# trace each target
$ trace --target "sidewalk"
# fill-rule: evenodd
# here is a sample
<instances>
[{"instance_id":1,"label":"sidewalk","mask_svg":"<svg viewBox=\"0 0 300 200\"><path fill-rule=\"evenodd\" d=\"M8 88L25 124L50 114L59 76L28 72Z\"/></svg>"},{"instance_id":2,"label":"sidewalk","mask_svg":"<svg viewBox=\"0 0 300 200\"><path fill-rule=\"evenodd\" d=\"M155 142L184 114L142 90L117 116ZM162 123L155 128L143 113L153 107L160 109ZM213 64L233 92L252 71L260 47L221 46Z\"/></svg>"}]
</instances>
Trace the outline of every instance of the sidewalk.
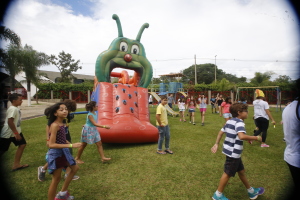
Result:
<instances>
[{"instance_id":1,"label":"sidewalk","mask_svg":"<svg viewBox=\"0 0 300 200\"><path fill-rule=\"evenodd\" d=\"M37 117L43 116L44 114L44 110L48 107L54 104L55 103L37 101L39 102L38 103L37 105L35 100L31 101L31 106L28 106L28 102L27 100L23 100L23 102L21 106L19 107L21 111L22 115L22 120L26 120L31 119ZM83 103L77 103L77 109L80 108L85 108L85 104ZM2 109L1 107L2 116L5 116L6 114L6 109ZM10 101L9 103L8 101L8 108L11 104Z\"/></svg>"}]
</instances>

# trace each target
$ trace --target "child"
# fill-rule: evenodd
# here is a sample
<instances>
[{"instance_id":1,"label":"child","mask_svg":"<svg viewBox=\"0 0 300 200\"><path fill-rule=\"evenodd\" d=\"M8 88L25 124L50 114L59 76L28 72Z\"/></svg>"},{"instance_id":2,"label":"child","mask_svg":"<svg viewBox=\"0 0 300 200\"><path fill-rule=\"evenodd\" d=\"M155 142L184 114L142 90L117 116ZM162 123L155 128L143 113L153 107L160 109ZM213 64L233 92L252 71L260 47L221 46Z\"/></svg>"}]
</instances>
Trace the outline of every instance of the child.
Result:
<instances>
[{"instance_id":1,"label":"child","mask_svg":"<svg viewBox=\"0 0 300 200\"><path fill-rule=\"evenodd\" d=\"M207 105L207 97L206 99L204 95L202 92L199 96L198 100L199 102L200 111L202 122L202 124L200 125L204 126L204 121Z\"/></svg>"},{"instance_id":2,"label":"child","mask_svg":"<svg viewBox=\"0 0 300 200\"><path fill-rule=\"evenodd\" d=\"M216 108L216 104L215 106L216 102L216 99L213 94L210 100L212 113L217 113ZM215 110L215 112L212 111Z\"/></svg>"},{"instance_id":3,"label":"child","mask_svg":"<svg viewBox=\"0 0 300 200\"><path fill-rule=\"evenodd\" d=\"M103 128L110 129L110 127L105 125L101 125L97 123L97 114L96 112L98 108L95 101L91 101L90 103L86 104L86 110L89 111L89 112L86 119L86 123L83 128L82 131L81 140L82 144L81 148L78 151L77 155L75 159L77 163L81 164L84 163L80 158L87 144L96 144L98 151L104 164L106 162L112 159L110 158L106 158L104 155L101 139L100 134L97 129L97 127Z\"/></svg>"},{"instance_id":4,"label":"child","mask_svg":"<svg viewBox=\"0 0 300 200\"><path fill-rule=\"evenodd\" d=\"M71 140L71 138L69 130L69 124L71 121L72 117L71 112L72 112L76 111L77 105L76 106L76 101L68 99L65 99L63 102L66 106L68 110L68 115L66 119L66 127L65 125L66 131L66 141L67 139L68 143L72 143ZM38 180L41 181L45 181L45 177L46 171L48 167L48 163L46 162L47 163L43 166L39 166L38 169ZM46 141L46 146L49 147L49 130L51 123L48 119L48 123L46 126L46 137L47 143ZM68 167L65 171L65 179L71 169ZM79 176L75 175L72 180L76 180L79 179ZM47 109L51 108L50 107L45 110L44 114L48 113ZM69 148L71 154L72 156L72 148ZM46 156L46 161L47 159L47 154ZM47 118L49 118L48 115Z\"/></svg>"},{"instance_id":5,"label":"child","mask_svg":"<svg viewBox=\"0 0 300 200\"><path fill-rule=\"evenodd\" d=\"M195 119L194 115L195 115L196 102L193 96L191 96L190 100L187 105L188 111L189 111L190 121L189 123L193 123L194 126L195 124Z\"/></svg>"},{"instance_id":6,"label":"child","mask_svg":"<svg viewBox=\"0 0 300 200\"><path fill-rule=\"evenodd\" d=\"M185 102L184 98L180 98L178 101L178 105L180 116L180 121L182 121L186 122L184 114L185 110Z\"/></svg>"},{"instance_id":7,"label":"child","mask_svg":"<svg viewBox=\"0 0 300 200\"><path fill-rule=\"evenodd\" d=\"M71 144L66 140L66 132L64 120L68 114L67 106L63 103L57 103L45 110L49 120L51 124L49 131L50 135L49 143L48 160L48 170L49 174L52 174L52 181L49 188L48 193L48 200L70 199L74 199L74 197L70 195L67 189L74 175L75 175L79 168L71 154L68 148L79 148L81 145L81 143L77 143ZM70 167L69 177L68 175L64 182L64 183L60 192L55 196L58 184L60 183L62 168Z\"/></svg>"},{"instance_id":8,"label":"child","mask_svg":"<svg viewBox=\"0 0 300 200\"><path fill-rule=\"evenodd\" d=\"M158 145L157 154L167 154L165 153L173 154L173 152L169 149L170 135L169 126L168 124L167 111L165 107L166 104L167 106L168 100L167 96L161 96L161 104L157 107L156 114L156 124L159 132L159 136ZM162 145L164 141L165 139L165 151L162 151Z\"/></svg>"},{"instance_id":9,"label":"child","mask_svg":"<svg viewBox=\"0 0 300 200\"><path fill-rule=\"evenodd\" d=\"M234 118L227 121L225 125L218 134L215 145L211 149L212 153L216 153L220 141L224 133L226 133L226 137L223 144L223 149L222 153L226 155L226 160L224 166L224 172L220 180L219 185L217 190L214 194L212 198L215 200L227 200L223 193L223 191L228 182L230 178L235 176L236 172L238 172L239 177L245 186L248 191L249 199L256 199L258 195L264 194L264 188L254 188L250 186L246 177L245 172L244 166L242 161L241 156L243 148L243 140L254 140L261 141L261 136L250 136L246 135L245 125L243 121L245 119L248 117L248 105L240 103L234 103L230 108L230 112Z\"/></svg>"},{"instance_id":10,"label":"child","mask_svg":"<svg viewBox=\"0 0 300 200\"><path fill-rule=\"evenodd\" d=\"M227 97L223 103L222 101L220 112L220 117L222 117L222 113L225 120L225 124L231 117L232 119L232 116L229 110L229 106L230 107L232 103L231 101L231 97Z\"/></svg>"},{"instance_id":11,"label":"child","mask_svg":"<svg viewBox=\"0 0 300 200\"><path fill-rule=\"evenodd\" d=\"M254 116L255 122L258 128L258 130L253 134L256 136L262 133L262 142L261 147L268 147L270 146L266 144L267 132L269 125L269 119L271 119L273 121L271 122L274 126L276 123L269 109L269 105L266 101L262 100L264 99L264 94L262 90L256 89L255 94L256 96L256 100L253 101L254 111Z\"/></svg>"},{"instance_id":12,"label":"child","mask_svg":"<svg viewBox=\"0 0 300 200\"><path fill-rule=\"evenodd\" d=\"M217 94L217 98L216 98L218 109L218 111L216 112L221 113L221 110L220 112L221 108L221 105L224 100L222 95L220 94L221 95Z\"/></svg>"},{"instance_id":13,"label":"child","mask_svg":"<svg viewBox=\"0 0 300 200\"><path fill-rule=\"evenodd\" d=\"M4 125L1 131L0 140L0 156L6 152L9 148L9 147L12 141L16 147L17 146L18 146L17 150L15 154L14 162L13 164L12 171L15 171L23 169L28 167L29 165L27 164L21 165L20 162L22 155L27 143L22 133L21 128L21 112L19 108L18 108L22 103L22 95L15 93L11 94L8 98L12 105L7 109L6 113L6 117Z\"/></svg>"}]
</instances>

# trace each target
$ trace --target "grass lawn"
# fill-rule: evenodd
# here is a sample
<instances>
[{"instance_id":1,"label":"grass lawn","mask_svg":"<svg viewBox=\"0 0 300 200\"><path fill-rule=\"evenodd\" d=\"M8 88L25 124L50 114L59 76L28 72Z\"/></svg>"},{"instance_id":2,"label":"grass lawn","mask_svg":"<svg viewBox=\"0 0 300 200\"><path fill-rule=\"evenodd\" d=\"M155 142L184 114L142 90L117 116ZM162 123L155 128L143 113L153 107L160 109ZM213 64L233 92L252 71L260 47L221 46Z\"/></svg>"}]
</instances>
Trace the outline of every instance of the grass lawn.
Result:
<instances>
[{"instance_id":1,"label":"grass lawn","mask_svg":"<svg viewBox=\"0 0 300 200\"><path fill-rule=\"evenodd\" d=\"M223 171L225 157L222 153L222 144L216 154L211 153L210 148L214 145L218 132L224 123L224 119L217 114L212 114L209 107L205 121L205 126L201 126L200 112L196 112L196 126L186 122L180 122L178 117L169 117L171 136L170 146L174 153L173 155L156 155L157 143L139 144L104 144L105 155L113 159L108 163L102 164L95 145L88 145L83 154L82 159L86 162L80 165L80 169L77 174L81 179L71 182L69 189L72 195L81 200L106 199L122 200L127 199L195 199L208 200L216 190ZM265 187L265 194L259 197L260 200L275 200L284 199L284 195L289 187L291 177L287 166L283 159L285 144L282 140L283 136L281 121L281 111L276 112L276 108L271 108L271 112L277 123L276 128L269 127L267 142L271 148L261 148L259 142L254 142L251 146L248 142L244 142L243 160L249 182L254 187ZM52 177L47 173L45 182L39 182L37 178L37 168L45 163L44 157L47 150L45 138L45 131L46 121L45 116L33 119L22 121L22 131L28 143L22 158L22 164L30 164L29 168L15 172L11 172L14 155L16 149L12 143L9 150L3 157L1 174L5 177L11 189L16 195L14 199L31 200L47 199L47 192ZM245 188L237 175L229 181L224 193L229 198L235 200L249 199ZM81 129L85 122L86 115L76 115L70 126L72 142L80 142ZM247 133L252 135L255 127L253 120L253 107L249 107L249 117L245 120ZM151 123L155 125L155 108L150 108L151 116ZM77 154L77 149L73 149L73 155ZM62 180L58 189L60 189L63 182Z\"/></svg>"}]
</instances>

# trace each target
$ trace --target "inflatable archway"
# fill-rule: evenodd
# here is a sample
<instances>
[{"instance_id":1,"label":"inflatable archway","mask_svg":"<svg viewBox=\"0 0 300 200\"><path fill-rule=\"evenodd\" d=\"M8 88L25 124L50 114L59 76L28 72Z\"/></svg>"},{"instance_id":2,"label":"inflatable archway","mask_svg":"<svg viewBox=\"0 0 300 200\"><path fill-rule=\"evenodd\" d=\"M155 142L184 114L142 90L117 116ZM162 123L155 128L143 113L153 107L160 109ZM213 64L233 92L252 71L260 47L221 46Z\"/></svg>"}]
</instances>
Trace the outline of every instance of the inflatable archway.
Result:
<instances>
[{"instance_id":1,"label":"inflatable archway","mask_svg":"<svg viewBox=\"0 0 300 200\"><path fill-rule=\"evenodd\" d=\"M145 28L149 27L148 23L143 24L135 40L129 39L123 36L121 24L118 16L115 14L111 17L116 21L118 29L118 37L112 41L110 47L99 55L96 62L95 71L94 90L92 94L92 100L97 102L98 108L98 123L111 126L111 129L97 128L101 134L102 143L135 143L156 142L158 139L158 129L150 123L148 105L148 86L152 78L153 71L151 64L146 57L145 49L140 42L141 36ZM126 69L120 73L111 71L115 68L120 68L129 69L134 71L134 75L130 80ZM110 83L110 76L119 77L119 83Z\"/></svg>"}]
</instances>

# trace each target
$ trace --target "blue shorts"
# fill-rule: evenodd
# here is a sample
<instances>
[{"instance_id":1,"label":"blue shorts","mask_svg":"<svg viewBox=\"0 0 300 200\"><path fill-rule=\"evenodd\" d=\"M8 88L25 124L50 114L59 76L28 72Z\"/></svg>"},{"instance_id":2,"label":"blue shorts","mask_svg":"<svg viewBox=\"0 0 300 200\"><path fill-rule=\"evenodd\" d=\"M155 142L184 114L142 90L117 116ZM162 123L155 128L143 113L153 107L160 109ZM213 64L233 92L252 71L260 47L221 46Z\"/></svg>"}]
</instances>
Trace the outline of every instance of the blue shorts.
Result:
<instances>
[{"instance_id":1,"label":"blue shorts","mask_svg":"<svg viewBox=\"0 0 300 200\"><path fill-rule=\"evenodd\" d=\"M189 109L189 112L195 112L195 111L194 107L193 109Z\"/></svg>"},{"instance_id":2,"label":"blue shorts","mask_svg":"<svg viewBox=\"0 0 300 200\"><path fill-rule=\"evenodd\" d=\"M231 113L224 113L223 116L225 118L232 118L232 117Z\"/></svg>"}]
</instances>

